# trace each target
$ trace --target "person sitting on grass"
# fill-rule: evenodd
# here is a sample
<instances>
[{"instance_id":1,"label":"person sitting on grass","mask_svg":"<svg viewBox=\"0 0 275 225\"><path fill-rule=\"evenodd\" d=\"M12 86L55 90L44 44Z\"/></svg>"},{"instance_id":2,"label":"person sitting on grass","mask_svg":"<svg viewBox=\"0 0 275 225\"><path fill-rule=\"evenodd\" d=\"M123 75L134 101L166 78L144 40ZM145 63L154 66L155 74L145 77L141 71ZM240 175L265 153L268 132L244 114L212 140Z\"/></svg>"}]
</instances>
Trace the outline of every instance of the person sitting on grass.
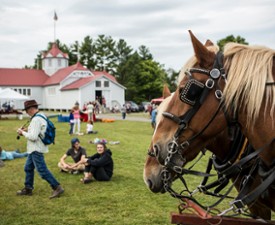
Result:
<instances>
[{"instance_id":1,"label":"person sitting on grass","mask_svg":"<svg viewBox=\"0 0 275 225\"><path fill-rule=\"evenodd\" d=\"M106 144L105 142L98 142L96 145L97 153L89 157L84 159L83 162L86 164L84 172L84 178L81 179L81 182L85 184L90 183L92 180L93 176L95 180L102 181L110 181L113 174L113 171L114 165L112 157L112 153L110 149L107 149Z\"/></svg>"},{"instance_id":2,"label":"person sitting on grass","mask_svg":"<svg viewBox=\"0 0 275 225\"><path fill-rule=\"evenodd\" d=\"M58 162L58 167L59 167L61 172L65 172L73 174L78 174L84 171L85 167L85 165L82 161L86 158L86 150L80 146L80 142L78 138L73 138L71 141L71 148L68 149L66 153L62 156L59 163ZM65 161L68 156L71 156L74 161L74 163L72 164Z\"/></svg>"},{"instance_id":3,"label":"person sitting on grass","mask_svg":"<svg viewBox=\"0 0 275 225\"><path fill-rule=\"evenodd\" d=\"M27 157L28 155L28 153L26 152L22 153L21 154L19 150L9 151L3 150L1 146L0 147L0 159L4 161L5 160L14 160L12 159Z\"/></svg>"},{"instance_id":4,"label":"person sitting on grass","mask_svg":"<svg viewBox=\"0 0 275 225\"><path fill-rule=\"evenodd\" d=\"M95 134L99 132L93 130L94 125L93 127L93 122L91 119L87 124L86 130L86 134Z\"/></svg>"}]
</instances>

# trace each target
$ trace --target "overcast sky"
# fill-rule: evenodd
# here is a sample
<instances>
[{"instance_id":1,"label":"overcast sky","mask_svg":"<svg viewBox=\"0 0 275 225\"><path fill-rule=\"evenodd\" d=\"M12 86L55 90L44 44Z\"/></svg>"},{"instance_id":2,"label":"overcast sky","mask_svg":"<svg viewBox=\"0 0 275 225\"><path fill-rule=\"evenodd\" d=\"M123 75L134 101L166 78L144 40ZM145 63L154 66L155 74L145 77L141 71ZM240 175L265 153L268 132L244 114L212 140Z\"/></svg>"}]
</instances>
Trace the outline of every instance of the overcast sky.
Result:
<instances>
[{"instance_id":1,"label":"overcast sky","mask_svg":"<svg viewBox=\"0 0 275 225\"><path fill-rule=\"evenodd\" d=\"M208 39L215 42L231 34L235 36L239 35L252 45L263 45L275 49L275 0L269 0L150 0L46 0L42 1L34 0L0 0L0 68L21 68L27 65L33 65L38 52L47 48L47 43L54 41L54 10L58 17L56 24L56 38L68 46L76 41L82 42L84 38L89 35L93 38L97 38L99 34L104 34L116 40L123 39L136 50L141 45L148 47L155 60L169 68L179 70L193 52L188 32L189 28L203 43Z\"/></svg>"}]
</instances>

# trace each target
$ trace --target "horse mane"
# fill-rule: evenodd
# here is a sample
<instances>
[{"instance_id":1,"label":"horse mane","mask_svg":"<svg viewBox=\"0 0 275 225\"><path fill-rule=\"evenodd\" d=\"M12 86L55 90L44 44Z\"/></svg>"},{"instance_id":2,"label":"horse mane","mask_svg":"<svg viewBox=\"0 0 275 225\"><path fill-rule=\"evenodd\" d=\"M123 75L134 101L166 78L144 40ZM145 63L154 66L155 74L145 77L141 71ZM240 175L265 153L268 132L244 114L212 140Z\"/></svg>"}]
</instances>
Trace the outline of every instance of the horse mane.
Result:
<instances>
[{"instance_id":1,"label":"horse mane","mask_svg":"<svg viewBox=\"0 0 275 225\"><path fill-rule=\"evenodd\" d=\"M272 74L273 59L275 55L275 51L268 48L257 46L254 47L235 43L228 43L224 49L224 66L227 73L228 80L224 92L224 101L227 109L232 109L237 110L240 106L244 106L245 111L247 114L247 125L252 125L258 116L263 102L265 105L265 110L267 110L267 106L271 103L270 114L273 120L273 115L275 103L274 93L275 89L275 85L265 85L269 82L274 82Z\"/></svg>"}]
</instances>

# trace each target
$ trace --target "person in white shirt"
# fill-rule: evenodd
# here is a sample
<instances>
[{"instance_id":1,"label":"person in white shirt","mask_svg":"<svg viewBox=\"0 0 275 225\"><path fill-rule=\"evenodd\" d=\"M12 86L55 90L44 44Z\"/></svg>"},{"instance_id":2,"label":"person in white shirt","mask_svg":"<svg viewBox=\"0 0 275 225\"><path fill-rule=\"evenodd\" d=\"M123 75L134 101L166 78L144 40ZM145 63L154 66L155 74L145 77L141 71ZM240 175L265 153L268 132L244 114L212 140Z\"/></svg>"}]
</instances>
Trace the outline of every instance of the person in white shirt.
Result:
<instances>
[{"instance_id":1,"label":"person in white shirt","mask_svg":"<svg viewBox=\"0 0 275 225\"><path fill-rule=\"evenodd\" d=\"M47 121L41 117L35 115L39 114L46 118L46 116L38 110L38 103L34 100L30 100L23 103L27 114L31 117L29 125L27 129L21 127L17 131L18 135L23 136L27 139L27 152L28 154L25 165L24 170L26 174L25 181L25 187L21 190L17 191L17 195L26 195L31 196L34 188L34 169L36 169L41 178L47 181L51 186L53 190L52 194L49 198L51 199L60 196L64 191L59 182L55 178L52 173L48 169L44 157L44 153L48 153L48 146L42 142L41 138L43 138L47 127Z\"/></svg>"},{"instance_id":2,"label":"person in white shirt","mask_svg":"<svg viewBox=\"0 0 275 225\"><path fill-rule=\"evenodd\" d=\"M91 133L95 134L98 132L93 130L94 125L93 127L93 121L89 121L86 126L86 134L93 134Z\"/></svg>"},{"instance_id":3,"label":"person in white shirt","mask_svg":"<svg viewBox=\"0 0 275 225\"><path fill-rule=\"evenodd\" d=\"M88 121L93 121L94 106L92 103L93 102L89 102L87 106L86 105L88 116Z\"/></svg>"}]
</instances>

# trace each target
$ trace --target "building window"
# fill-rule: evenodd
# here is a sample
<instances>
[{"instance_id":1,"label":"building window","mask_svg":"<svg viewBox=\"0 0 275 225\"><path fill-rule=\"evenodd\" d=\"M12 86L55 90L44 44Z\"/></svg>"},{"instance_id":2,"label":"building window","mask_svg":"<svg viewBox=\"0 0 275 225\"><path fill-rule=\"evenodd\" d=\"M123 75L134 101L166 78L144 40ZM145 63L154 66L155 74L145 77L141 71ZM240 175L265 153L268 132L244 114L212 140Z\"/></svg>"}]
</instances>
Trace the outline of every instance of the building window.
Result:
<instances>
[{"instance_id":1,"label":"building window","mask_svg":"<svg viewBox=\"0 0 275 225\"><path fill-rule=\"evenodd\" d=\"M23 89L23 95L26 95L26 89Z\"/></svg>"},{"instance_id":2,"label":"building window","mask_svg":"<svg viewBox=\"0 0 275 225\"><path fill-rule=\"evenodd\" d=\"M48 89L48 94L51 95L56 95L56 88L54 87L52 87Z\"/></svg>"},{"instance_id":3,"label":"building window","mask_svg":"<svg viewBox=\"0 0 275 225\"><path fill-rule=\"evenodd\" d=\"M104 87L109 87L109 81L104 81Z\"/></svg>"},{"instance_id":4,"label":"building window","mask_svg":"<svg viewBox=\"0 0 275 225\"><path fill-rule=\"evenodd\" d=\"M13 89L13 90L17 92L17 89Z\"/></svg>"},{"instance_id":5,"label":"building window","mask_svg":"<svg viewBox=\"0 0 275 225\"><path fill-rule=\"evenodd\" d=\"M101 87L101 81L96 81L96 87Z\"/></svg>"},{"instance_id":6,"label":"building window","mask_svg":"<svg viewBox=\"0 0 275 225\"><path fill-rule=\"evenodd\" d=\"M60 68L61 64L61 59L58 59L58 65Z\"/></svg>"},{"instance_id":7,"label":"building window","mask_svg":"<svg viewBox=\"0 0 275 225\"><path fill-rule=\"evenodd\" d=\"M31 96L31 89L27 89L27 96Z\"/></svg>"},{"instance_id":8,"label":"building window","mask_svg":"<svg viewBox=\"0 0 275 225\"><path fill-rule=\"evenodd\" d=\"M18 91L21 95L22 93L22 89L18 89Z\"/></svg>"}]
</instances>

